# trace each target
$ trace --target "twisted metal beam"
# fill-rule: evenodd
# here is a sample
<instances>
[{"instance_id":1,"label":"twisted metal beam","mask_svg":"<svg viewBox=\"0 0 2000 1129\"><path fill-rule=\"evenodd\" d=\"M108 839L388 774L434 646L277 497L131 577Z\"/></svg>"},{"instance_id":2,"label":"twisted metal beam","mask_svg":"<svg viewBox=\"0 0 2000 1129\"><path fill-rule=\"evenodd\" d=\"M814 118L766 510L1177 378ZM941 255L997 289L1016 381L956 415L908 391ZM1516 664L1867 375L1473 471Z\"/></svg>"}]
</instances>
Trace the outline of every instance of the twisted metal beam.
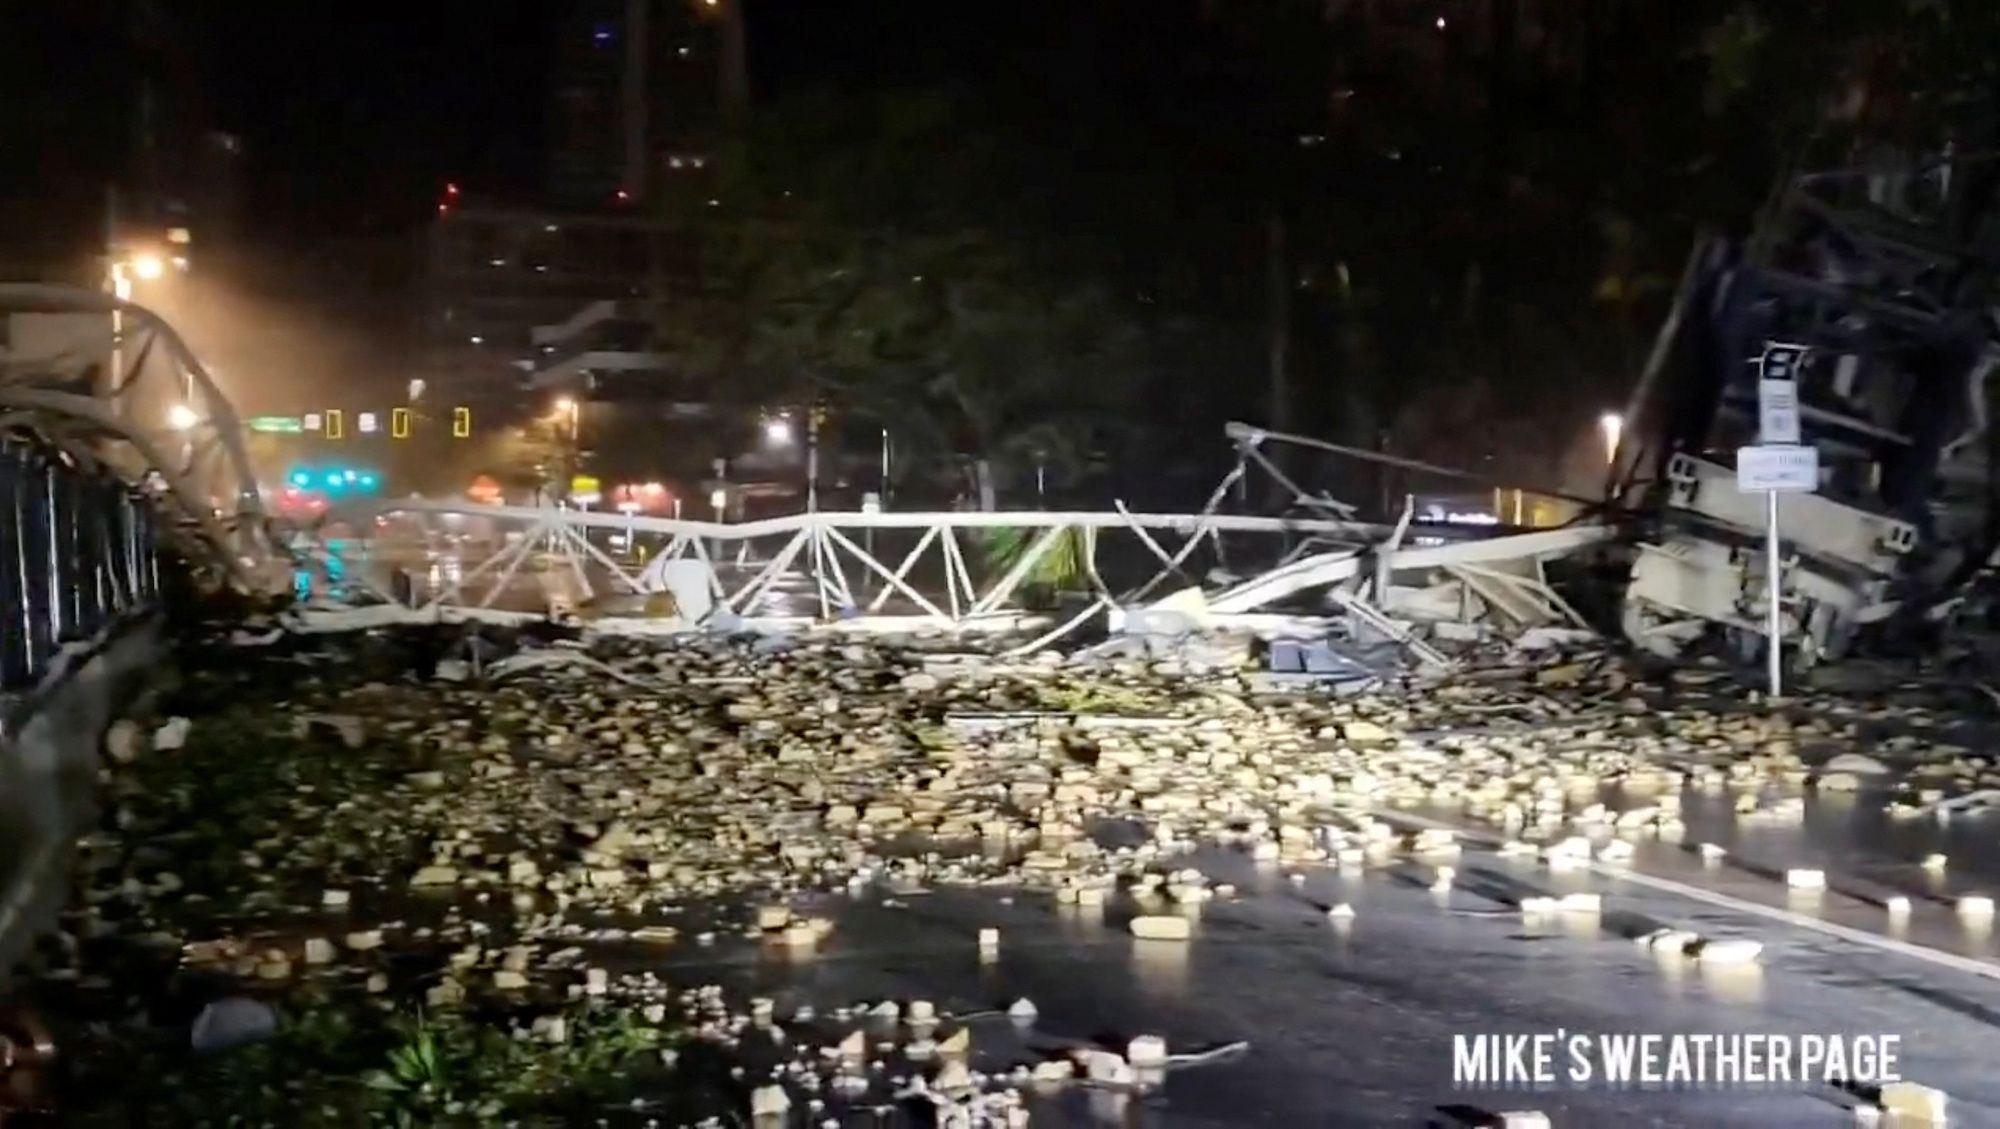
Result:
<instances>
[{"instance_id":1,"label":"twisted metal beam","mask_svg":"<svg viewBox=\"0 0 2000 1129\"><path fill-rule=\"evenodd\" d=\"M137 487L157 482L170 512L194 532L194 549L220 566L228 582L251 589L269 587L259 568L286 554L271 530L244 443L242 425L230 401L177 331L159 314L143 306L91 289L43 284L0 284L0 314L102 315L123 325L104 337L107 368L115 355L130 354L124 372L108 372L89 395L79 390L75 372L97 360L91 350L25 358L0 357L0 422L28 431L77 458L111 466ZM131 406L148 392L164 403L183 405L192 415L191 426L176 430L167 419L145 420ZM169 456L176 445L185 446L185 457L177 461ZM165 381L185 381L186 388L160 387Z\"/></svg>"}]
</instances>

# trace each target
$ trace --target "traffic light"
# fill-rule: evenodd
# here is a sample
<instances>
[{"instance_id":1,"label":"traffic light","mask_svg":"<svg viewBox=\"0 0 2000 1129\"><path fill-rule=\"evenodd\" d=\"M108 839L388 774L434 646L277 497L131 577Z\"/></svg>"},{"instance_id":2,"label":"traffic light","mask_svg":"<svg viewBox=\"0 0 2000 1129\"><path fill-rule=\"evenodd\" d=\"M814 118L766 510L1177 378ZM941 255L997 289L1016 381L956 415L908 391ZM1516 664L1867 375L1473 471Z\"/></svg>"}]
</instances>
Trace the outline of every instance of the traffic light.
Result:
<instances>
[{"instance_id":1,"label":"traffic light","mask_svg":"<svg viewBox=\"0 0 2000 1129\"><path fill-rule=\"evenodd\" d=\"M301 494L315 494L334 496L350 493L375 493L380 489L382 482L381 473L372 469L344 466L296 466L289 471L286 480L289 493L295 496Z\"/></svg>"},{"instance_id":2,"label":"traffic light","mask_svg":"<svg viewBox=\"0 0 2000 1129\"><path fill-rule=\"evenodd\" d=\"M344 433L343 420L343 412L339 409L330 409L325 413L324 422L324 436L329 439L341 439Z\"/></svg>"},{"instance_id":3,"label":"traffic light","mask_svg":"<svg viewBox=\"0 0 2000 1129\"><path fill-rule=\"evenodd\" d=\"M393 408L391 414L391 434L394 439L406 439L410 436L411 412L409 408Z\"/></svg>"},{"instance_id":4,"label":"traffic light","mask_svg":"<svg viewBox=\"0 0 2000 1129\"><path fill-rule=\"evenodd\" d=\"M453 409L452 424L452 433L455 438L468 438L471 433L471 412L469 407L460 406Z\"/></svg>"}]
</instances>

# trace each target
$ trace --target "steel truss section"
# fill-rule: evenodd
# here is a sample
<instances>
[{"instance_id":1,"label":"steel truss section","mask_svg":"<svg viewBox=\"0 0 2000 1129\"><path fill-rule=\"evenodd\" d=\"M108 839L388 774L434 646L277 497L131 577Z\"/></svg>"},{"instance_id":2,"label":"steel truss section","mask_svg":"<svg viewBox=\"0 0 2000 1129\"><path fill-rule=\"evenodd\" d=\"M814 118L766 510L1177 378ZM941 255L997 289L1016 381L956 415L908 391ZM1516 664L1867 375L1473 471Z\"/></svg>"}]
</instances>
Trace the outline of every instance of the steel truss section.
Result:
<instances>
[{"instance_id":1,"label":"steel truss section","mask_svg":"<svg viewBox=\"0 0 2000 1129\"><path fill-rule=\"evenodd\" d=\"M1313 589L1336 588L1358 576L1387 576L1421 570L1460 570L1488 590L1505 589L1512 604L1550 619L1576 617L1540 579L1536 562L1603 541L1612 531L1590 526L1441 545L1398 546L1392 533L1341 518L1292 519L1212 513L1176 514L1090 511L811 513L732 524L582 511L410 499L362 507L357 525L372 525L372 517L396 515L422 523L452 515L463 529L471 518L507 534L485 559L467 558L463 575L442 585L420 610L494 609L521 569L576 575L588 599L587 570L596 570L620 590L636 596L673 590L674 576L699 575L715 614L750 623L839 625L859 630L916 629L975 631L1037 622L1022 604L1038 569L1059 548L1074 553L1095 597L1085 609L1054 625L1036 644L1052 642L1101 612L1142 607L1156 589L1194 587L1185 564L1198 545L1263 538L1269 560L1282 559L1285 544L1311 538L1341 546L1222 588L1208 599L1217 615L1251 613ZM1130 557L1158 570L1121 594L1112 591L1099 574L1100 541L1129 537ZM976 580L961 538L1001 529L1023 532L1023 547ZM592 531L649 539L659 547L641 567L630 568L589 540ZM1334 591L1328 598L1372 624L1384 617L1353 593ZM878 556L870 538L885 531L902 531L907 549ZM1482 567L1522 561L1526 576Z\"/></svg>"}]
</instances>

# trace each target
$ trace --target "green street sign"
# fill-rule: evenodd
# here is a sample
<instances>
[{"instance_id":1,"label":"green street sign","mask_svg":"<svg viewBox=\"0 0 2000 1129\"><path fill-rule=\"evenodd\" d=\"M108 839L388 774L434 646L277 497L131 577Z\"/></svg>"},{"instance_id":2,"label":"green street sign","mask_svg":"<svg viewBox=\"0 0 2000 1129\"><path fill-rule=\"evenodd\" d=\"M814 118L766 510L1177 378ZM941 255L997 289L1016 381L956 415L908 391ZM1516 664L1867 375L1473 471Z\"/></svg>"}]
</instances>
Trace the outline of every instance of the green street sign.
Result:
<instances>
[{"instance_id":1,"label":"green street sign","mask_svg":"<svg viewBox=\"0 0 2000 1129\"><path fill-rule=\"evenodd\" d=\"M259 416L250 418L247 423L249 430L256 432L281 433L302 433L304 429L302 417L293 416Z\"/></svg>"}]
</instances>

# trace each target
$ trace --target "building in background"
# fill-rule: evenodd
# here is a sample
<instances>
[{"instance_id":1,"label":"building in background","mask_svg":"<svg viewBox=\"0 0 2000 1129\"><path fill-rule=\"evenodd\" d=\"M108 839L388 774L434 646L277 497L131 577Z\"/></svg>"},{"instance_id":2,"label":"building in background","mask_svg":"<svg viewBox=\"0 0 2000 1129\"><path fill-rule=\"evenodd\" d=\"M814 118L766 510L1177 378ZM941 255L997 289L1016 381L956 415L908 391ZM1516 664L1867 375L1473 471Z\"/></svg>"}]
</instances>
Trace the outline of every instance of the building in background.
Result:
<instances>
[{"instance_id":1,"label":"building in background","mask_svg":"<svg viewBox=\"0 0 2000 1129\"><path fill-rule=\"evenodd\" d=\"M637 207L686 185L702 181L725 116L719 110L741 85L742 58L739 0L573 0L558 27L548 124L548 204L562 208Z\"/></svg>"},{"instance_id":2,"label":"building in background","mask_svg":"<svg viewBox=\"0 0 2000 1129\"><path fill-rule=\"evenodd\" d=\"M691 421L708 412L711 396L676 377L671 359L653 348L650 312L691 283L697 267L698 232L664 216L689 214L710 189L716 143L745 100L743 28L739 0L570 0L558 21L549 89L545 186L536 198L489 200L476 185L446 185L424 240L423 356L426 379L445 401L476 404L485 420L500 425L534 423L560 395L593 416L615 411L622 427L636 420Z\"/></svg>"},{"instance_id":3,"label":"building in background","mask_svg":"<svg viewBox=\"0 0 2000 1129\"><path fill-rule=\"evenodd\" d=\"M541 360L543 348L535 339L535 327L560 324L597 302L639 299L666 286L665 280L688 271L691 253L687 234L673 225L638 215L481 207L448 208L433 222L426 239L426 316L424 328L431 379L448 393L497 401L520 395Z\"/></svg>"}]
</instances>

